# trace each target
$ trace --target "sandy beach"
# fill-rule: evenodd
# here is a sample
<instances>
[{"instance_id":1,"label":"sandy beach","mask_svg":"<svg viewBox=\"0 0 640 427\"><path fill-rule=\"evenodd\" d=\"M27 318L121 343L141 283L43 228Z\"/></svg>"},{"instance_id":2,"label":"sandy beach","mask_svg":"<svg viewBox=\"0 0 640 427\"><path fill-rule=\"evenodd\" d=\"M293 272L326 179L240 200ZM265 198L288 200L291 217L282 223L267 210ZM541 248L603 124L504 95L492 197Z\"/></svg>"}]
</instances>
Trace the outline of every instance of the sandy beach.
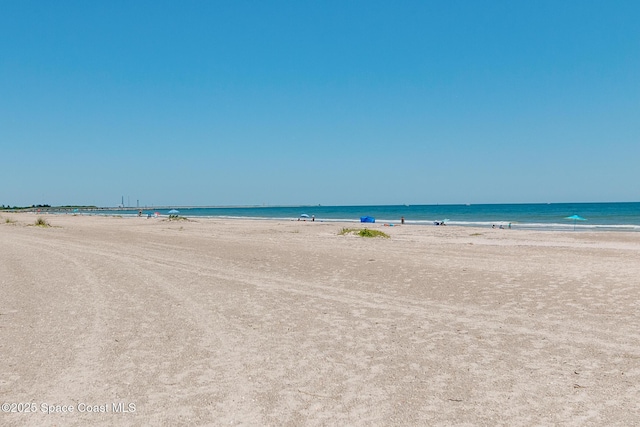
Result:
<instances>
[{"instance_id":1,"label":"sandy beach","mask_svg":"<svg viewBox=\"0 0 640 427\"><path fill-rule=\"evenodd\" d=\"M35 227L36 214L0 213L0 424L6 426L119 425L386 426L390 425L471 426L640 426L640 233L608 232L552 232L424 226L370 226L390 234L389 239L339 235L341 228L362 225L300 221L196 219L186 221L90 216L44 215L51 227Z\"/></svg>"}]
</instances>

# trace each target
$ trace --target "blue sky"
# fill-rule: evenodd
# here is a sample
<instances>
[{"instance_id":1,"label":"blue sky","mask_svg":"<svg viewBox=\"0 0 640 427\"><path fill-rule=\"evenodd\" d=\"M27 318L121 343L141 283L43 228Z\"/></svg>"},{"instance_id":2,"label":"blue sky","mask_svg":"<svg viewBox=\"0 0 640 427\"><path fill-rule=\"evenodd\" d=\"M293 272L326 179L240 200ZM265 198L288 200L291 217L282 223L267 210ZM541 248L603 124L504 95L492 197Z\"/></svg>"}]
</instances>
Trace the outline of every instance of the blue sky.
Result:
<instances>
[{"instance_id":1,"label":"blue sky","mask_svg":"<svg viewBox=\"0 0 640 427\"><path fill-rule=\"evenodd\" d=\"M0 205L89 204L114 207L123 198L132 205L174 205L518 203L523 202L640 201L640 2L632 1L255 1L0 1Z\"/></svg>"}]
</instances>

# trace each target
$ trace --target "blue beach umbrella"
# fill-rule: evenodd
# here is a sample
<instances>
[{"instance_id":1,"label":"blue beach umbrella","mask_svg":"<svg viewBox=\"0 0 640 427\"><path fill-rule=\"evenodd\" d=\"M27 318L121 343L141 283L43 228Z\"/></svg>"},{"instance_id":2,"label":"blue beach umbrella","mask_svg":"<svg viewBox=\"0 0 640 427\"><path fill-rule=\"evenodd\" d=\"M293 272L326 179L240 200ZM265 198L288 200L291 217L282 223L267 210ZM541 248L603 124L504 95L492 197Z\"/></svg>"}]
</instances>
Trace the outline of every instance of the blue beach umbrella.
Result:
<instances>
[{"instance_id":1,"label":"blue beach umbrella","mask_svg":"<svg viewBox=\"0 0 640 427\"><path fill-rule=\"evenodd\" d=\"M302 218L309 218L309 215L304 213L299 216Z\"/></svg>"},{"instance_id":2,"label":"blue beach umbrella","mask_svg":"<svg viewBox=\"0 0 640 427\"><path fill-rule=\"evenodd\" d=\"M177 210L173 209L169 211L168 214L177 214L180 212Z\"/></svg>"},{"instance_id":3,"label":"blue beach umbrella","mask_svg":"<svg viewBox=\"0 0 640 427\"><path fill-rule=\"evenodd\" d=\"M586 219L578 215L574 215L576 214L573 215L565 218L566 219L575 221L574 222L574 231L575 229L577 220L578 221L586 221Z\"/></svg>"}]
</instances>

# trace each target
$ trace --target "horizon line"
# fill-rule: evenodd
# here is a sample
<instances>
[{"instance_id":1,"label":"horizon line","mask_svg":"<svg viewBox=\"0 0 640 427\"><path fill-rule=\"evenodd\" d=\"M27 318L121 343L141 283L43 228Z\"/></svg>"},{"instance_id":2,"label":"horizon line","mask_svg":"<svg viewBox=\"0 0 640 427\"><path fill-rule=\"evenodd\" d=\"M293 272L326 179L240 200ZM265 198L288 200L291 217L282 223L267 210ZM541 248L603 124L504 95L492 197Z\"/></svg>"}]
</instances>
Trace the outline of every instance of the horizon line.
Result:
<instances>
[{"instance_id":1,"label":"horizon line","mask_svg":"<svg viewBox=\"0 0 640 427\"><path fill-rule=\"evenodd\" d=\"M500 203L496 202L482 203L425 203L403 204L331 204L327 205L319 204L273 204L221 205L156 205L134 206L109 206L87 205L75 205L71 204L59 205L46 205L16 206L12 207L3 205L0 210L8 210L21 209L25 210L34 209L88 209L111 210L128 210L151 209L172 209L176 208L187 209L203 209L256 208L286 208L309 207L361 207L384 206L462 206L495 205L546 205L569 204L625 204L640 203L640 201L616 201L598 202L590 201L588 202L583 201L579 202L514 202Z\"/></svg>"}]
</instances>

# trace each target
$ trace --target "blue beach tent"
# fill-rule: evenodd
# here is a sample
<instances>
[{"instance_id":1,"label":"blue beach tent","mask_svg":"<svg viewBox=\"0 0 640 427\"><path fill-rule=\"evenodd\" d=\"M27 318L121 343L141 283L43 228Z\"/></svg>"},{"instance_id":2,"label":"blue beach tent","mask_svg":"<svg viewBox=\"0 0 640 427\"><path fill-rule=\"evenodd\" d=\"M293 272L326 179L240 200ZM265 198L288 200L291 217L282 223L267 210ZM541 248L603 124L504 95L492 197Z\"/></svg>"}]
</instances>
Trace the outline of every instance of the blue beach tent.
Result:
<instances>
[{"instance_id":1,"label":"blue beach tent","mask_svg":"<svg viewBox=\"0 0 640 427\"><path fill-rule=\"evenodd\" d=\"M369 216L365 216L360 218L361 223L375 223L375 218Z\"/></svg>"}]
</instances>

